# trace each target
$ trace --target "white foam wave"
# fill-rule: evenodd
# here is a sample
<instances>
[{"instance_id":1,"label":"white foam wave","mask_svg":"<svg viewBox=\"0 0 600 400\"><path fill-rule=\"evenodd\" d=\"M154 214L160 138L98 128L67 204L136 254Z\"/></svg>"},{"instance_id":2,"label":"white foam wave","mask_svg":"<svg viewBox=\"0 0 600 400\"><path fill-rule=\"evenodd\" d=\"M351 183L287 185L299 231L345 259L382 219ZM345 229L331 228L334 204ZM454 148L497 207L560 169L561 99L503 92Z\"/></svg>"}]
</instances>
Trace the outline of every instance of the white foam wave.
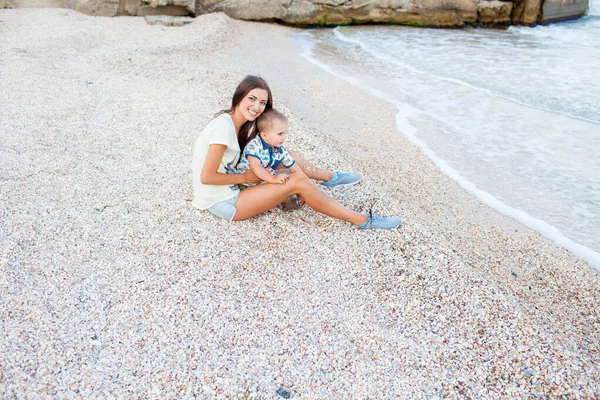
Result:
<instances>
[{"instance_id":1,"label":"white foam wave","mask_svg":"<svg viewBox=\"0 0 600 400\"><path fill-rule=\"evenodd\" d=\"M598 48L600 44L597 39L597 35L586 31L582 29L569 29L569 27L564 25L557 24L555 25L528 27L522 26L511 26L508 31L518 34L543 39L549 39L557 43L562 43L571 46L576 46L588 48Z\"/></svg>"},{"instance_id":2,"label":"white foam wave","mask_svg":"<svg viewBox=\"0 0 600 400\"><path fill-rule=\"evenodd\" d=\"M527 107L555 114L559 114L570 118L584 121L600 125L600 120L595 120L552 109L525 103L517 99L494 92L488 89L473 85L467 82L457 79L434 74L424 71L415 68L394 58L388 56L358 40L348 37L340 32L340 27L336 27L333 31L334 34L339 40L356 45L369 54L385 63L393 64L415 73L442 81L459 85L485 94L497 98L505 100Z\"/></svg>"},{"instance_id":3,"label":"white foam wave","mask_svg":"<svg viewBox=\"0 0 600 400\"><path fill-rule=\"evenodd\" d=\"M437 167L441 169L445 174L454 180L464 189L475 196L486 205L495 209L501 213L538 232L544 236L550 239L557 244L569 250L584 260L600 271L600 254L587 247L577 243L563 235L558 229L542 220L534 217L521 210L509 206L496 198L489 193L480 189L473 183L469 181L461 175L444 160L442 159L421 140L416 136L416 130L408 121L409 114L402 111L397 114L396 119L397 129L405 135L411 142L419 147L427 157L431 159Z\"/></svg>"},{"instance_id":4,"label":"white foam wave","mask_svg":"<svg viewBox=\"0 0 600 400\"><path fill-rule=\"evenodd\" d=\"M423 112L408 104L389 98L385 93L366 85L359 79L342 74L330 66L317 60L313 53L315 44L308 39L303 38L299 43L301 50L301 55L311 63L325 71L349 83L374 96L392 104L399 111L396 115L396 127L407 139L420 148L423 152L441 171L454 180L464 189L476 197L486 205L495 209L501 213L536 231L584 260L596 269L600 270L600 253L595 251L568 238L553 226L520 210L507 205L490 194L480 189L476 185L465 178L432 150L428 147L426 143L418 137L416 128L410 123L409 118L417 116ZM300 35L307 36L307 32Z\"/></svg>"}]
</instances>

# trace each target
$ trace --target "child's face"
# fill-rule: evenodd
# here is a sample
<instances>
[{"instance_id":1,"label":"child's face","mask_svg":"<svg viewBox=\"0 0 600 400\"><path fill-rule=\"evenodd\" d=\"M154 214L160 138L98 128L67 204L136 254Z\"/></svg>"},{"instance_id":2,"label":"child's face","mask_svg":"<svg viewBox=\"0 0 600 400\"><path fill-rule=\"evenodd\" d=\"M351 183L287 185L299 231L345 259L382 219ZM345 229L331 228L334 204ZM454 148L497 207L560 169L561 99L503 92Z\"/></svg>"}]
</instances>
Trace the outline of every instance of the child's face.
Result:
<instances>
[{"instance_id":1,"label":"child's face","mask_svg":"<svg viewBox=\"0 0 600 400\"><path fill-rule=\"evenodd\" d=\"M288 123L284 121L274 120L271 125L270 129L260 133L261 136L264 141L271 146L278 147L282 146L286 140L288 127Z\"/></svg>"}]
</instances>

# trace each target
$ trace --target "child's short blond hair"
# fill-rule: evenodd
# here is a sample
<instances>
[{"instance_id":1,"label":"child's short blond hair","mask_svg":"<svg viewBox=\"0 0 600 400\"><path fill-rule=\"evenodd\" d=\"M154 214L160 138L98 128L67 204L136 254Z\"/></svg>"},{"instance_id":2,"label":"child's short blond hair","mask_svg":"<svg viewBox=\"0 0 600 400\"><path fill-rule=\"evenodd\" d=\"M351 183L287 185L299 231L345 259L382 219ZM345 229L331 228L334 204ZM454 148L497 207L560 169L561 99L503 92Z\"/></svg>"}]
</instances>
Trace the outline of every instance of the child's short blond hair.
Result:
<instances>
[{"instance_id":1,"label":"child's short blond hair","mask_svg":"<svg viewBox=\"0 0 600 400\"><path fill-rule=\"evenodd\" d=\"M258 132L265 132L271 129L274 121L279 121L283 122L288 123L288 118L284 114L277 110L273 108L265 110L258 118L257 121Z\"/></svg>"}]
</instances>

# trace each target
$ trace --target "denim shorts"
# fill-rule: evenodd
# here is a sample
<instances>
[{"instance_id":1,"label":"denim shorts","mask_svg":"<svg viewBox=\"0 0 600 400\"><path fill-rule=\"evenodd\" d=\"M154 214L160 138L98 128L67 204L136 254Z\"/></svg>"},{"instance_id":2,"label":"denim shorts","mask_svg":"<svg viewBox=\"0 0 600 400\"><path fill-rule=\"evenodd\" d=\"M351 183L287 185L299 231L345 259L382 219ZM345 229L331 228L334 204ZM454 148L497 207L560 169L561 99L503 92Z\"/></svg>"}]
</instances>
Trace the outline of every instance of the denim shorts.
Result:
<instances>
[{"instance_id":1,"label":"denim shorts","mask_svg":"<svg viewBox=\"0 0 600 400\"><path fill-rule=\"evenodd\" d=\"M239 195L239 191L233 198L219 202L208 208L208 211L218 217L226 219L232 221L238 209L235 206L237 199Z\"/></svg>"}]
</instances>

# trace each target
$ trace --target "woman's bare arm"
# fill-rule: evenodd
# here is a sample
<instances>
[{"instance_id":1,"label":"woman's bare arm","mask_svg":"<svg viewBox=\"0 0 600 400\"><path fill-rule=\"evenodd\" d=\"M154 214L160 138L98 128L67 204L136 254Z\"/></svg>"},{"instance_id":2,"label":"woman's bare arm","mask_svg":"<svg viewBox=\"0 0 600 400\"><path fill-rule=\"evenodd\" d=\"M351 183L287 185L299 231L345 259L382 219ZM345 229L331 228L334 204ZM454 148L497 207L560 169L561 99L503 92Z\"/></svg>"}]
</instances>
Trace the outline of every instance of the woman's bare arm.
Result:
<instances>
[{"instance_id":1,"label":"woman's bare arm","mask_svg":"<svg viewBox=\"0 0 600 400\"><path fill-rule=\"evenodd\" d=\"M230 185L248 183L256 183L261 181L250 171L240 174L225 174L218 172L218 168L222 160L227 147L225 145L217 144L211 144L209 148L201 173L200 178L202 184L215 185Z\"/></svg>"}]
</instances>

